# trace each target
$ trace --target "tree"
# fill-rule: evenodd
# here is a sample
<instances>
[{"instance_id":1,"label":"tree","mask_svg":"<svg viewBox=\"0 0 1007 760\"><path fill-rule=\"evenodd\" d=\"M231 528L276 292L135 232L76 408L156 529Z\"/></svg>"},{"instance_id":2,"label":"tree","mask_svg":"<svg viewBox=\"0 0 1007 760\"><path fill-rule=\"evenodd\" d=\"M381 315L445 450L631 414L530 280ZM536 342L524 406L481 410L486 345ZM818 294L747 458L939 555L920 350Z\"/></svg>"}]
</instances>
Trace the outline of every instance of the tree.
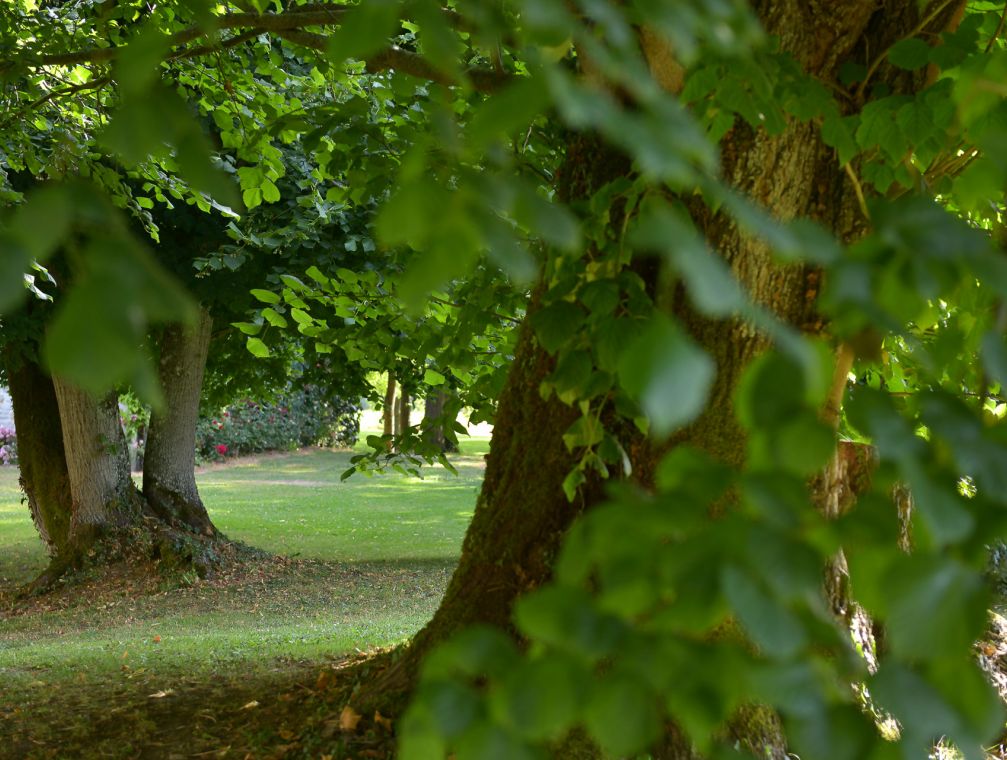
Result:
<instances>
[{"instance_id":1,"label":"tree","mask_svg":"<svg viewBox=\"0 0 1007 760\"><path fill-rule=\"evenodd\" d=\"M980 3L848 2L816 9L782 3L668 5L642 1L630 4L541 2L445 11L431 3L300 6L265 12L248 3L187 28L184 15L153 18L158 54L197 65L206 48L244 50L269 71L291 46L326 52L317 73L344 85L360 72L335 69L351 56L393 93L415 88L405 74L429 80L419 122L404 117L391 132L414 147L367 166L397 171L396 187L376 218L379 243L412 252L397 291L407 303L467 273L483 251L507 261L513 273L534 260L541 271L502 397L485 485L458 570L439 612L384 684L409 687L419 658L427 664L416 702L403 725L403 756L530 756L578 722L610 753L632 754L661 739L664 716L675 718L662 752L672 758L716 750L737 707L757 699L779 710L795 751L813 757L890 757L898 750L880 739L847 684L866 680L873 699L899 719L906 751L917 752L943 733L973 757L1002 721L968 650L986 615L979 547L1002 526L1004 439L997 411L1007 352L997 319L1007 275L995 232L1002 220L1004 168L989 147L1003 138L999 13ZM872 439L880 461L871 486L847 517L831 523L812 505L806 481L829 464L836 446L834 428L853 357L856 371L894 383L908 367L913 377L900 387L857 387L842 410L844 430ZM886 626L889 648L877 674L870 675L822 600L820 571L838 548L845 546L854 593ZM74 25L25 58L29 69L124 60L142 48L123 24L99 47L88 25ZM901 554L888 489L907 482L916 499L914 554ZM123 79L122 125L165 107L165 93L140 94L150 72ZM496 628L453 635L469 621L511 626L531 644L524 653ZM272 194L263 171L242 177L249 206ZM163 154L163 142L185 155L184 124L138 152ZM312 113L311 128L338 135L338 108ZM269 31L284 43L241 46ZM605 494L604 479L627 481ZM111 139L120 153L136 146Z\"/></svg>"}]
</instances>

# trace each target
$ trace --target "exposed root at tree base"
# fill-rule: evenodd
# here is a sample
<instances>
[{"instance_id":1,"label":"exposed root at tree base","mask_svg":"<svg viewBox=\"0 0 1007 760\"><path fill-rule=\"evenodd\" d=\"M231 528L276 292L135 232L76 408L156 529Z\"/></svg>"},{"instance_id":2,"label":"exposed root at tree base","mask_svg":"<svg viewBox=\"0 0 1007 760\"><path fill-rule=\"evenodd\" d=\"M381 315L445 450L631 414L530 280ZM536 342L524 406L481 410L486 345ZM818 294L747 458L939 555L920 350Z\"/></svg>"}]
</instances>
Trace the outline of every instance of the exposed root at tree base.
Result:
<instances>
[{"instance_id":1,"label":"exposed root at tree base","mask_svg":"<svg viewBox=\"0 0 1007 760\"><path fill-rule=\"evenodd\" d=\"M99 577L109 568L128 566L141 573L148 573L162 583L186 584L196 578L203 579L211 578L224 568L270 556L265 552L219 534L211 537L172 527L149 519L145 524L105 534L92 541L86 549L55 556L42 573L14 594L15 603L46 595Z\"/></svg>"}]
</instances>

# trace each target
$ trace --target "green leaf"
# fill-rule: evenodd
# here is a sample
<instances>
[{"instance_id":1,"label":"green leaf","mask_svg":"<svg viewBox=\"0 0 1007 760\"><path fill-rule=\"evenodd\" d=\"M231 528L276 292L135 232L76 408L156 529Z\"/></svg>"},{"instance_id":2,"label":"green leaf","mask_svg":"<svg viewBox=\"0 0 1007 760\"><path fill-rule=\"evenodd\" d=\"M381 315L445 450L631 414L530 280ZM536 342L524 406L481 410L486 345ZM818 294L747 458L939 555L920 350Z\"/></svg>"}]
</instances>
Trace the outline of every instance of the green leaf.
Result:
<instances>
[{"instance_id":1,"label":"green leaf","mask_svg":"<svg viewBox=\"0 0 1007 760\"><path fill-rule=\"evenodd\" d=\"M598 418L591 414L587 414L577 419L563 435L563 441L569 451L583 447L591 447L601 442L605 433L604 427Z\"/></svg>"},{"instance_id":2,"label":"green leaf","mask_svg":"<svg viewBox=\"0 0 1007 760\"><path fill-rule=\"evenodd\" d=\"M489 677L501 678L514 670L519 654L514 641L500 629L487 625L474 625L464 629L433 649L423 661L422 666L423 677L427 679L447 679L457 676L481 678Z\"/></svg>"},{"instance_id":3,"label":"green leaf","mask_svg":"<svg viewBox=\"0 0 1007 760\"><path fill-rule=\"evenodd\" d=\"M445 376L439 372L429 368L426 368L424 375L424 383L431 386L436 386L443 385L446 381Z\"/></svg>"},{"instance_id":4,"label":"green leaf","mask_svg":"<svg viewBox=\"0 0 1007 760\"><path fill-rule=\"evenodd\" d=\"M560 300L533 313L530 318L531 324L534 329L540 345L549 353L555 353L577 334L585 320L585 311L576 304Z\"/></svg>"},{"instance_id":5,"label":"green leaf","mask_svg":"<svg viewBox=\"0 0 1007 760\"><path fill-rule=\"evenodd\" d=\"M279 191L275 184L270 179L265 179L261 187L262 199L266 202L278 202L281 196Z\"/></svg>"},{"instance_id":6,"label":"green leaf","mask_svg":"<svg viewBox=\"0 0 1007 760\"><path fill-rule=\"evenodd\" d=\"M330 280L326 275L319 270L317 266L312 265L305 271L306 275L316 282L323 286L329 285Z\"/></svg>"},{"instance_id":7,"label":"green leaf","mask_svg":"<svg viewBox=\"0 0 1007 760\"><path fill-rule=\"evenodd\" d=\"M294 320L294 321L300 325L311 325L314 321L310 314L298 308L292 308L290 311L291 316Z\"/></svg>"},{"instance_id":8,"label":"green leaf","mask_svg":"<svg viewBox=\"0 0 1007 760\"><path fill-rule=\"evenodd\" d=\"M949 652L966 651L981 634L986 623L988 602L981 577L952 560L913 555L897 557L888 574L885 589L891 600L885 622L891 649L896 655L907 660L918 661L943 657ZM935 615L934 610L941 610L941 615Z\"/></svg>"},{"instance_id":9,"label":"green leaf","mask_svg":"<svg viewBox=\"0 0 1007 760\"><path fill-rule=\"evenodd\" d=\"M578 489L586 482L586 477L583 471L579 468L574 468L566 476L562 484L563 491L568 501L572 504L576 497Z\"/></svg>"},{"instance_id":10,"label":"green leaf","mask_svg":"<svg viewBox=\"0 0 1007 760\"><path fill-rule=\"evenodd\" d=\"M242 192L242 200L247 209L251 210L260 205L263 200L262 192L260 188L250 188Z\"/></svg>"},{"instance_id":11,"label":"green leaf","mask_svg":"<svg viewBox=\"0 0 1007 760\"><path fill-rule=\"evenodd\" d=\"M1003 387L1007 387L1007 342L1003 333L997 332L988 332L982 338L982 360L987 373L992 379Z\"/></svg>"},{"instance_id":12,"label":"green leaf","mask_svg":"<svg viewBox=\"0 0 1007 760\"><path fill-rule=\"evenodd\" d=\"M370 0L353 7L344 14L338 29L330 38L328 49L328 57L335 64L342 65L347 58L365 59L389 45L391 36L400 28L399 16L400 10L399 4L393 0Z\"/></svg>"},{"instance_id":13,"label":"green leaf","mask_svg":"<svg viewBox=\"0 0 1007 760\"><path fill-rule=\"evenodd\" d=\"M622 387L641 404L656 435L665 436L696 418L704 409L715 375L716 369L713 360L678 327L661 314L653 318L640 334L627 348L619 360L619 377Z\"/></svg>"},{"instance_id":14,"label":"green leaf","mask_svg":"<svg viewBox=\"0 0 1007 760\"><path fill-rule=\"evenodd\" d=\"M449 739L457 737L463 734L480 720L483 709L482 702L470 687L451 681L436 681L423 686L416 697L426 705L434 719L441 734Z\"/></svg>"},{"instance_id":15,"label":"green leaf","mask_svg":"<svg viewBox=\"0 0 1007 760\"><path fill-rule=\"evenodd\" d=\"M480 723L460 738L457 745L456 760L541 760L542 755L533 751L511 734L497 726L486 723Z\"/></svg>"},{"instance_id":16,"label":"green leaf","mask_svg":"<svg viewBox=\"0 0 1007 760\"><path fill-rule=\"evenodd\" d=\"M250 353L259 358L269 357L270 353L268 346L260 339L256 337L249 337L246 341L246 348Z\"/></svg>"},{"instance_id":17,"label":"green leaf","mask_svg":"<svg viewBox=\"0 0 1007 760\"><path fill-rule=\"evenodd\" d=\"M172 322L191 322L195 317L195 304L175 279L165 272L149 252L129 237L96 237L89 241L81 256L84 264L49 328L44 353L52 373L66 377L94 395L99 395L120 384L132 383L148 402L157 405L162 401L152 363L140 348L150 325Z\"/></svg>"},{"instance_id":18,"label":"green leaf","mask_svg":"<svg viewBox=\"0 0 1007 760\"><path fill-rule=\"evenodd\" d=\"M30 268L33 261L43 262L68 234L73 220L73 203L67 188L54 186L40 189L30 194L25 202L17 208L0 232L0 313L4 312L23 298L25 293L24 275Z\"/></svg>"},{"instance_id":19,"label":"green leaf","mask_svg":"<svg viewBox=\"0 0 1007 760\"><path fill-rule=\"evenodd\" d=\"M590 675L583 665L551 652L548 656L518 664L509 671L492 693L490 699L491 713L511 731L529 740L540 741L559 738L575 720L584 698Z\"/></svg>"},{"instance_id":20,"label":"green leaf","mask_svg":"<svg viewBox=\"0 0 1007 760\"><path fill-rule=\"evenodd\" d=\"M272 325L283 328L288 327L288 322L283 316L273 309L267 307L262 310L261 313L264 319ZM246 333L252 335L257 334L258 330L253 333Z\"/></svg>"},{"instance_id":21,"label":"green leaf","mask_svg":"<svg viewBox=\"0 0 1007 760\"><path fill-rule=\"evenodd\" d=\"M518 185L513 212L515 218L548 244L565 251L576 251L581 243L580 225L577 219L567 208L544 198L534 189L523 185Z\"/></svg>"},{"instance_id":22,"label":"green leaf","mask_svg":"<svg viewBox=\"0 0 1007 760\"><path fill-rule=\"evenodd\" d=\"M590 702L585 711L584 722L589 732L607 752L614 756L623 757L641 752L660 735L661 721L655 698L644 682L615 674L599 680L592 689Z\"/></svg>"},{"instance_id":23,"label":"green leaf","mask_svg":"<svg viewBox=\"0 0 1007 760\"><path fill-rule=\"evenodd\" d=\"M823 142L837 151L839 164L844 165L850 162L858 152L857 142L855 136L857 122L855 117L843 117L837 112L824 119L821 129L821 134Z\"/></svg>"},{"instance_id":24,"label":"green leaf","mask_svg":"<svg viewBox=\"0 0 1007 760\"><path fill-rule=\"evenodd\" d=\"M914 70L927 65L932 47L923 39L915 37L901 40L893 45L888 52L888 59L893 66L907 70Z\"/></svg>"},{"instance_id":25,"label":"green leaf","mask_svg":"<svg viewBox=\"0 0 1007 760\"><path fill-rule=\"evenodd\" d=\"M264 303L276 305L281 302L280 296L274 292L262 289L253 289L249 291L256 299Z\"/></svg>"},{"instance_id":26,"label":"green leaf","mask_svg":"<svg viewBox=\"0 0 1007 760\"><path fill-rule=\"evenodd\" d=\"M642 217L633 233L632 242L636 245L662 251L675 269L683 278L691 300L702 313L720 317L735 313L743 307L745 299L740 286L723 259L713 254L683 209L653 204Z\"/></svg>"},{"instance_id":27,"label":"green leaf","mask_svg":"<svg viewBox=\"0 0 1007 760\"><path fill-rule=\"evenodd\" d=\"M880 706L892 713L901 725L901 739L907 753L925 754L929 752L935 737L947 736L964 755L967 760L981 760L985 756L981 748L993 738L993 734L981 735L972 728L968 717L959 713L929 680L897 661L883 663L877 675L869 683L870 692ZM970 662L962 662L960 668L976 667Z\"/></svg>"},{"instance_id":28,"label":"green leaf","mask_svg":"<svg viewBox=\"0 0 1007 760\"><path fill-rule=\"evenodd\" d=\"M258 335L261 331L263 326L260 324L256 324L244 322L234 322L230 324L246 335Z\"/></svg>"},{"instance_id":29,"label":"green leaf","mask_svg":"<svg viewBox=\"0 0 1007 760\"><path fill-rule=\"evenodd\" d=\"M793 613L773 597L747 573L734 565L725 567L722 573L722 583L724 594L747 631L766 656L773 658L787 659L795 656L806 644L807 636L803 626Z\"/></svg>"},{"instance_id":30,"label":"green leaf","mask_svg":"<svg viewBox=\"0 0 1007 760\"><path fill-rule=\"evenodd\" d=\"M608 655L615 650L625 635L624 625L618 619L601 613L594 607L591 597L581 589L547 586L519 599L515 606L514 619L517 626L523 633L543 643L564 651L594 659Z\"/></svg>"}]
</instances>

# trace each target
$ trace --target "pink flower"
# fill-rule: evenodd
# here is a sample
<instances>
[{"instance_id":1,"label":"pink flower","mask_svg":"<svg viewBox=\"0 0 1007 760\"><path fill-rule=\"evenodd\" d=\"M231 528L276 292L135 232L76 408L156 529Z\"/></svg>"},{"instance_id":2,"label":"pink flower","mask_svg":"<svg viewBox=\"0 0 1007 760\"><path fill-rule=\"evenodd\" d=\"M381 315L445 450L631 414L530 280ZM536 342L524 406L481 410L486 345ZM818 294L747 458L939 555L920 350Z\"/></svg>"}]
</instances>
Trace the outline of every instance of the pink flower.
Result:
<instances>
[{"instance_id":1,"label":"pink flower","mask_svg":"<svg viewBox=\"0 0 1007 760\"><path fill-rule=\"evenodd\" d=\"M227 454L228 450L228 446L224 444L219 444L214 447L217 453L222 456Z\"/></svg>"}]
</instances>

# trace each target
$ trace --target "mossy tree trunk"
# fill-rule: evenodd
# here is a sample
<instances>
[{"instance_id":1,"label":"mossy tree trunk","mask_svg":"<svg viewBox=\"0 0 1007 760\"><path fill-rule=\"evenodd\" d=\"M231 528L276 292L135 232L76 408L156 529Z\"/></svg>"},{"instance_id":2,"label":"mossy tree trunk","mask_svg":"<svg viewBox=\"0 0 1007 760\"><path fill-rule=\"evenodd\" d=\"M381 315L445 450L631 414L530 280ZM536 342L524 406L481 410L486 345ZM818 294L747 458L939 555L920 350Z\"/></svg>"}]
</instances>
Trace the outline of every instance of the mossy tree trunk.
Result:
<instances>
[{"instance_id":1,"label":"mossy tree trunk","mask_svg":"<svg viewBox=\"0 0 1007 760\"><path fill-rule=\"evenodd\" d=\"M192 328L172 326L165 329L160 340L159 377L165 399L164 407L152 413L147 437L143 474L143 495L151 511L166 523L211 537L218 534L199 495L195 479L195 439L201 391L211 332L212 320L208 311L202 310L197 324Z\"/></svg>"},{"instance_id":2,"label":"mossy tree trunk","mask_svg":"<svg viewBox=\"0 0 1007 760\"><path fill-rule=\"evenodd\" d=\"M53 379L59 407L72 502L69 539L71 547L78 553L85 551L99 539L133 525L138 525L142 519L142 500L131 479L128 450L119 417L118 396L113 392L98 399L66 379L57 376Z\"/></svg>"},{"instance_id":3,"label":"mossy tree trunk","mask_svg":"<svg viewBox=\"0 0 1007 760\"><path fill-rule=\"evenodd\" d=\"M4 352L5 368L13 407L15 427L17 431L20 480L35 525L50 554L54 557L64 555L68 549L72 506L69 477L63 446L63 436L54 384L52 380L35 361L17 355L9 348Z\"/></svg>"}]
</instances>

